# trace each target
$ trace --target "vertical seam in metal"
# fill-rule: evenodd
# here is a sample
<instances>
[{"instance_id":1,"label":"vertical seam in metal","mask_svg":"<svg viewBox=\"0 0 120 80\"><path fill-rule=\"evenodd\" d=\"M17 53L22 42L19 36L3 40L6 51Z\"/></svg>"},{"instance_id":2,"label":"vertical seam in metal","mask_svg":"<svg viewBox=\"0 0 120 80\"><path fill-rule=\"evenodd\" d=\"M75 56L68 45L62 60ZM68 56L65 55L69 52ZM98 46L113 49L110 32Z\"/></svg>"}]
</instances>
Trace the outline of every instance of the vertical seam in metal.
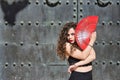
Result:
<instances>
[{"instance_id":1,"label":"vertical seam in metal","mask_svg":"<svg viewBox=\"0 0 120 80\"><path fill-rule=\"evenodd\" d=\"M78 21L78 8L79 4L78 6L78 0L77 1L77 23Z\"/></svg>"}]
</instances>

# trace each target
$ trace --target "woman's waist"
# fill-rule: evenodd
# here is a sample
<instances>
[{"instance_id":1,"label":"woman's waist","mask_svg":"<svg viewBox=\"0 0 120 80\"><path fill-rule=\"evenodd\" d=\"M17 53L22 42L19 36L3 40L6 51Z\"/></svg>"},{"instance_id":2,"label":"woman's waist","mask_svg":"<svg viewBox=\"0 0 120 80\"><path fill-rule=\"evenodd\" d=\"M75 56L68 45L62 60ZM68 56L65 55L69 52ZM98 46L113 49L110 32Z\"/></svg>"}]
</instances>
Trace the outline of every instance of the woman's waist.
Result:
<instances>
[{"instance_id":1,"label":"woman's waist","mask_svg":"<svg viewBox=\"0 0 120 80\"><path fill-rule=\"evenodd\" d=\"M88 65L90 66L85 66L77 67L75 70L75 71L80 72L87 72L92 70L92 65Z\"/></svg>"}]
</instances>

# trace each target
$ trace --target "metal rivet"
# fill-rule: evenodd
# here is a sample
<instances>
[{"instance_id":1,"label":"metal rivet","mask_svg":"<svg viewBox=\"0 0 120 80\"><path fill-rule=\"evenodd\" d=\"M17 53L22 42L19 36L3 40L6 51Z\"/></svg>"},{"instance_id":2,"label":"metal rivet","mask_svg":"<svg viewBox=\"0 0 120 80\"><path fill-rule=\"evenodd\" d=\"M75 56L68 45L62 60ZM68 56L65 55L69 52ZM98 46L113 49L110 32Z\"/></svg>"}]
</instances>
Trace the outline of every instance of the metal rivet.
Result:
<instances>
[{"instance_id":1,"label":"metal rivet","mask_svg":"<svg viewBox=\"0 0 120 80\"><path fill-rule=\"evenodd\" d=\"M38 40L36 43L36 46L40 45L39 44Z\"/></svg>"},{"instance_id":2,"label":"metal rivet","mask_svg":"<svg viewBox=\"0 0 120 80\"><path fill-rule=\"evenodd\" d=\"M8 67L8 63L5 63L5 67Z\"/></svg>"},{"instance_id":3,"label":"metal rivet","mask_svg":"<svg viewBox=\"0 0 120 80\"><path fill-rule=\"evenodd\" d=\"M87 4L90 5L90 1L87 1Z\"/></svg>"},{"instance_id":4,"label":"metal rivet","mask_svg":"<svg viewBox=\"0 0 120 80\"><path fill-rule=\"evenodd\" d=\"M29 0L29 2L27 3L31 4L31 1Z\"/></svg>"},{"instance_id":5,"label":"metal rivet","mask_svg":"<svg viewBox=\"0 0 120 80\"><path fill-rule=\"evenodd\" d=\"M61 25L61 21L60 20L58 24Z\"/></svg>"},{"instance_id":6,"label":"metal rivet","mask_svg":"<svg viewBox=\"0 0 120 80\"><path fill-rule=\"evenodd\" d=\"M8 44L8 42L5 42L5 46L9 45Z\"/></svg>"},{"instance_id":7,"label":"metal rivet","mask_svg":"<svg viewBox=\"0 0 120 80\"><path fill-rule=\"evenodd\" d=\"M105 41L102 41L102 45L105 45Z\"/></svg>"},{"instance_id":8,"label":"metal rivet","mask_svg":"<svg viewBox=\"0 0 120 80\"><path fill-rule=\"evenodd\" d=\"M110 20L109 25L112 25L114 23L111 21Z\"/></svg>"},{"instance_id":9,"label":"metal rivet","mask_svg":"<svg viewBox=\"0 0 120 80\"><path fill-rule=\"evenodd\" d=\"M95 5L97 5L97 2L95 2Z\"/></svg>"},{"instance_id":10,"label":"metal rivet","mask_svg":"<svg viewBox=\"0 0 120 80\"><path fill-rule=\"evenodd\" d=\"M21 21L20 24L23 25L24 23L24 21Z\"/></svg>"},{"instance_id":11,"label":"metal rivet","mask_svg":"<svg viewBox=\"0 0 120 80\"><path fill-rule=\"evenodd\" d=\"M21 67L25 66L24 65L24 63L21 63Z\"/></svg>"},{"instance_id":12,"label":"metal rivet","mask_svg":"<svg viewBox=\"0 0 120 80\"><path fill-rule=\"evenodd\" d=\"M80 14L80 18L84 17L82 16L84 15Z\"/></svg>"},{"instance_id":13,"label":"metal rivet","mask_svg":"<svg viewBox=\"0 0 120 80\"><path fill-rule=\"evenodd\" d=\"M45 5L46 4L45 0L44 0L43 4Z\"/></svg>"},{"instance_id":14,"label":"metal rivet","mask_svg":"<svg viewBox=\"0 0 120 80\"><path fill-rule=\"evenodd\" d=\"M105 61L103 61L102 64L105 65Z\"/></svg>"},{"instance_id":15,"label":"metal rivet","mask_svg":"<svg viewBox=\"0 0 120 80\"><path fill-rule=\"evenodd\" d=\"M73 1L74 6L76 3L76 1Z\"/></svg>"},{"instance_id":16,"label":"metal rivet","mask_svg":"<svg viewBox=\"0 0 120 80\"><path fill-rule=\"evenodd\" d=\"M98 65L98 63L99 62L95 61L95 65Z\"/></svg>"},{"instance_id":17,"label":"metal rivet","mask_svg":"<svg viewBox=\"0 0 120 80\"><path fill-rule=\"evenodd\" d=\"M51 21L51 25L54 25L54 21Z\"/></svg>"},{"instance_id":18,"label":"metal rivet","mask_svg":"<svg viewBox=\"0 0 120 80\"><path fill-rule=\"evenodd\" d=\"M111 64L113 64L113 61L108 62Z\"/></svg>"},{"instance_id":19,"label":"metal rivet","mask_svg":"<svg viewBox=\"0 0 120 80\"><path fill-rule=\"evenodd\" d=\"M83 10L83 8L80 8L81 13Z\"/></svg>"},{"instance_id":20,"label":"metal rivet","mask_svg":"<svg viewBox=\"0 0 120 80\"><path fill-rule=\"evenodd\" d=\"M120 41L117 41L117 45L120 45Z\"/></svg>"},{"instance_id":21,"label":"metal rivet","mask_svg":"<svg viewBox=\"0 0 120 80\"><path fill-rule=\"evenodd\" d=\"M69 3L69 1L66 1L66 5L70 4Z\"/></svg>"},{"instance_id":22,"label":"metal rivet","mask_svg":"<svg viewBox=\"0 0 120 80\"><path fill-rule=\"evenodd\" d=\"M99 42L95 41L95 45L98 45L98 43Z\"/></svg>"},{"instance_id":23,"label":"metal rivet","mask_svg":"<svg viewBox=\"0 0 120 80\"><path fill-rule=\"evenodd\" d=\"M30 21L28 21L28 25L30 26L32 22Z\"/></svg>"},{"instance_id":24,"label":"metal rivet","mask_svg":"<svg viewBox=\"0 0 120 80\"><path fill-rule=\"evenodd\" d=\"M23 42L20 42L20 45L23 46Z\"/></svg>"},{"instance_id":25,"label":"metal rivet","mask_svg":"<svg viewBox=\"0 0 120 80\"><path fill-rule=\"evenodd\" d=\"M120 21L117 21L117 25L119 25L120 23Z\"/></svg>"},{"instance_id":26,"label":"metal rivet","mask_svg":"<svg viewBox=\"0 0 120 80\"><path fill-rule=\"evenodd\" d=\"M113 43L114 42L110 41L109 44L112 45Z\"/></svg>"},{"instance_id":27,"label":"metal rivet","mask_svg":"<svg viewBox=\"0 0 120 80\"><path fill-rule=\"evenodd\" d=\"M117 1L117 5L119 5L120 3L119 1Z\"/></svg>"},{"instance_id":28,"label":"metal rivet","mask_svg":"<svg viewBox=\"0 0 120 80\"><path fill-rule=\"evenodd\" d=\"M40 4L39 3L39 2L40 1L36 0L36 5Z\"/></svg>"},{"instance_id":29,"label":"metal rivet","mask_svg":"<svg viewBox=\"0 0 120 80\"><path fill-rule=\"evenodd\" d=\"M13 63L13 67L17 66L16 65L16 63Z\"/></svg>"},{"instance_id":30,"label":"metal rivet","mask_svg":"<svg viewBox=\"0 0 120 80\"><path fill-rule=\"evenodd\" d=\"M6 20L5 23L6 27L8 24L8 22Z\"/></svg>"},{"instance_id":31,"label":"metal rivet","mask_svg":"<svg viewBox=\"0 0 120 80\"><path fill-rule=\"evenodd\" d=\"M105 21L102 21L102 25L105 25Z\"/></svg>"},{"instance_id":32,"label":"metal rivet","mask_svg":"<svg viewBox=\"0 0 120 80\"><path fill-rule=\"evenodd\" d=\"M120 61L117 61L117 66L120 65Z\"/></svg>"},{"instance_id":33,"label":"metal rivet","mask_svg":"<svg viewBox=\"0 0 120 80\"><path fill-rule=\"evenodd\" d=\"M76 14L75 15L74 13L73 18L76 18Z\"/></svg>"},{"instance_id":34,"label":"metal rivet","mask_svg":"<svg viewBox=\"0 0 120 80\"><path fill-rule=\"evenodd\" d=\"M74 8L73 10L75 13L76 9L76 8Z\"/></svg>"},{"instance_id":35,"label":"metal rivet","mask_svg":"<svg viewBox=\"0 0 120 80\"><path fill-rule=\"evenodd\" d=\"M31 63L28 63L28 66L31 67Z\"/></svg>"},{"instance_id":36,"label":"metal rivet","mask_svg":"<svg viewBox=\"0 0 120 80\"><path fill-rule=\"evenodd\" d=\"M36 21L36 25L39 25L39 21Z\"/></svg>"},{"instance_id":37,"label":"metal rivet","mask_svg":"<svg viewBox=\"0 0 120 80\"><path fill-rule=\"evenodd\" d=\"M80 5L84 4L82 3L84 2L80 1Z\"/></svg>"}]
</instances>

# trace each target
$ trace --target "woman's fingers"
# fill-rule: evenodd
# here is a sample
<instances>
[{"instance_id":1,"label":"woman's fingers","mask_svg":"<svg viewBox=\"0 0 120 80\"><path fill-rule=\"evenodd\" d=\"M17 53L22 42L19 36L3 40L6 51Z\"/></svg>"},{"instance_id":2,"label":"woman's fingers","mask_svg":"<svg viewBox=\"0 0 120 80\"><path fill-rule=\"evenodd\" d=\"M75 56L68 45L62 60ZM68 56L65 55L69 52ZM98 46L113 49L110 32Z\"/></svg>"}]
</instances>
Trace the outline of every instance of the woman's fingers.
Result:
<instances>
[{"instance_id":1,"label":"woman's fingers","mask_svg":"<svg viewBox=\"0 0 120 80\"><path fill-rule=\"evenodd\" d=\"M76 66L75 65L71 65L70 67L69 65L68 72L70 73L76 69Z\"/></svg>"},{"instance_id":2,"label":"woman's fingers","mask_svg":"<svg viewBox=\"0 0 120 80\"><path fill-rule=\"evenodd\" d=\"M68 71L70 74L71 72L70 67L69 66Z\"/></svg>"},{"instance_id":3,"label":"woman's fingers","mask_svg":"<svg viewBox=\"0 0 120 80\"><path fill-rule=\"evenodd\" d=\"M90 39L94 42L96 39L96 33L97 35L96 31L91 34L91 38Z\"/></svg>"}]
</instances>

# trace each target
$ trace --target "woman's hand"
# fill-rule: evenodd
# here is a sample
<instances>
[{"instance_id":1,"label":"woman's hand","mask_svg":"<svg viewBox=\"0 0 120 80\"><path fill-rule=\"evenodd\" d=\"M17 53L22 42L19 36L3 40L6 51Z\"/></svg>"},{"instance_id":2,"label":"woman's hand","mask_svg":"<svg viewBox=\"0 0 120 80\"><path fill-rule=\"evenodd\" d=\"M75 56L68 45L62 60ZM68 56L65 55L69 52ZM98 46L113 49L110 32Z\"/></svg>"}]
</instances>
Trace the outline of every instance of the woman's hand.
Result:
<instances>
[{"instance_id":1,"label":"woman's hand","mask_svg":"<svg viewBox=\"0 0 120 80\"><path fill-rule=\"evenodd\" d=\"M92 33L90 39L90 43L89 44L93 46L94 43L96 39L96 35L97 35L96 31Z\"/></svg>"},{"instance_id":2,"label":"woman's hand","mask_svg":"<svg viewBox=\"0 0 120 80\"><path fill-rule=\"evenodd\" d=\"M77 67L75 64L74 65L70 65L68 69L69 74L70 73L76 69Z\"/></svg>"}]
</instances>

